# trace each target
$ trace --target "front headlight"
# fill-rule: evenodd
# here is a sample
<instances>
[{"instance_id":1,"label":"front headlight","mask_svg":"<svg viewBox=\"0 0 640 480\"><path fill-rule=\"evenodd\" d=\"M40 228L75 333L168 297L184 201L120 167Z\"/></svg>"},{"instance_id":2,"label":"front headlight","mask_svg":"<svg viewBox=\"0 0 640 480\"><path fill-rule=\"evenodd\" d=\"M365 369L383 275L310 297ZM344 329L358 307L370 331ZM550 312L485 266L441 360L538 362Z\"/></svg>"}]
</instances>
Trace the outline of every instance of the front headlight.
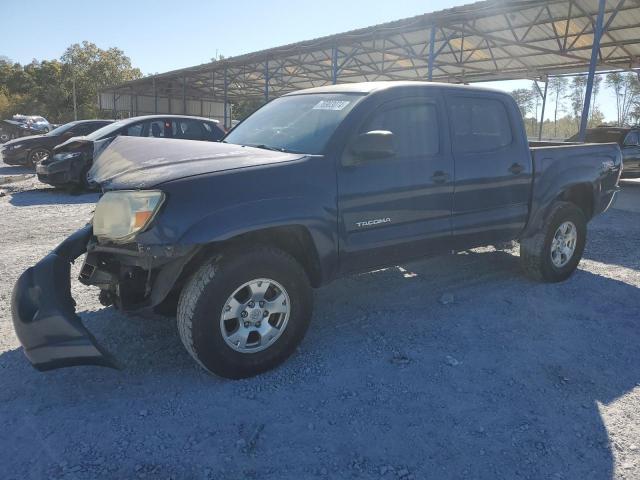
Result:
<instances>
[{"instance_id":1,"label":"front headlight","mask_svg":"<svg viewBox=\"0 0 640 480\"><path fill-rule=\"evenodd\" d=\"M11 144L13 145L8 145L4 147L8 149L6 150L14 150L18 149L23 148L24 144Z\"/></svg>"},{"instance_id":2,"label":"front headlight","mask_svg":"<svg viewBox=\"0 0 640 480\"><path fill-rule=\"evenodd\" d=\"M124 242L129 240L148 226L164 201L164 193L160 191L146 190L139 191L114 191L105 193L96 205L93 221L93 232L98 238L118 242Z\"/></svg>"},{"instance_id":3,"label":"front headlight","mask_svg":"<svg viewBox=\"0 0 640 480\"><path fill-rule=\"evenodd\" d=\"M82 152L69 152L67 153L62 153L54 155L54 158L58 160L66 160L71 159L82 156Z\"/></svg>"}]
</instances>

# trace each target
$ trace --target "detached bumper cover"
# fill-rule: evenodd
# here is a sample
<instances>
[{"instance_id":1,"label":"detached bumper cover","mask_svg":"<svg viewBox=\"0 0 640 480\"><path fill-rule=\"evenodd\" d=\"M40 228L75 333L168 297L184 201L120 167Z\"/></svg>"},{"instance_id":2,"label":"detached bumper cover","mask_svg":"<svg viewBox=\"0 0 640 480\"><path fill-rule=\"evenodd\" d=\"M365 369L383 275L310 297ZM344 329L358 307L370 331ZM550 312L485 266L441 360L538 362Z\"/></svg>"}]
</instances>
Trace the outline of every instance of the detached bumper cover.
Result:
<instances>
[{"instance_id":1,"label":"detached bumper cover","mask_svg":"<svg viewBox=\"0 0 640 480\"><path fill-rule=\"evenodd\" d=\"M92 235L92 226L87 226L72 235L34 266L26 270L17 281L12 294L12 314L15 331L31 364L37 369L42 371L71 366L86 365L94 365L118 368L112 357L98 345L94 337L84 326L80 318L75 312L75 303L71 296L70 287L70 267L72 262L86 251L86 246Z\"/></svg>"},{"instance_id":2,"label":"detached bumper cover","mask_svg":"<svg viewBox=\"0 0 640 480\"><path fill-rule=\"evenodd\" d=\"M36 167L36 171L39 181L55 186L76 183L79 181L79 174L74 169L72 160L54 160L49 163L40 164Z\"/></svg>"}]
</instances>

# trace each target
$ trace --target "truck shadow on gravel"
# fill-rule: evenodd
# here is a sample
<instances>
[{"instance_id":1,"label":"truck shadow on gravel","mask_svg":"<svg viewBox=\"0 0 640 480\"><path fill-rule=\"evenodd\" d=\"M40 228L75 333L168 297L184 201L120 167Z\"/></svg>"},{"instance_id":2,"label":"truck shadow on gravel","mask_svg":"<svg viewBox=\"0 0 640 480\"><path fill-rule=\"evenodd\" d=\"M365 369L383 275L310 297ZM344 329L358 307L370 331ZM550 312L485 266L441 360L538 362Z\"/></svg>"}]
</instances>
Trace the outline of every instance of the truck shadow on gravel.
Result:
<instances>
[{"instance_id":1,"label":"truck shadow on gravel","mask_svg":"<svg viewBox=\"0 0 640 480\"><path fill-rule=\"evenodd\" d=\"M99 193L85 193L76 195L72 195L67 191L54 188L44 188L38 189L15 192L11 194L10 204L20 207L43 205L68 205L81 204L96 203L99 197Z\"/></svg>"},{"instance_id":2,"label":"truck shadow on gravel","mask_svg":"<svg viewBox=\"0 0 640 480\"><path fill-rule=\"evenodd\" d=\"M596 218L589 226L587 244L583 258L601 263L605 265L617 265L634 270L640 270L640 258L637 245L630 245L630 239L640 239L640 213L615 209L611 209L605 216ZM637 199L640 203L640 194Z\"/></svg>"},{"instance_id":3,"label":"truck shadow on gravel","mask_svg":"<svg viewBox=\"0 0 640 480\"><path fill-rule=\"evenodd\" d=\"M126 366L122 372L89 367L40 374L29 367L19 349L0 355L0 426L12 430L11 441L2 442L2 464L17 476L91 478L134 478L140 471L179 478L553 478L554 479L613 478L614 450L620 463L631 453L623 438L617 437L615 445L604 424L619 434L635 411L611 404L640 384L639 288L580 269L567 283L549 285L533 283L521 277L517 257L505 252L470 252L340 280L315 292L316 311L307 337L298 352L282 367L253 379L228 381L202 373L182 348L173 318L127 318L111 309L80 313L99 341ZM111 463L94 461L98 451L101 458L113 458ZM33 443L42 454L34 458ZM73 465L78 475L69 477Z\"/></svg>"},{"instance_id":4,"label":"truck shadow on gravel","mask_svg":"<svg viewBox=\"0 0 640 480\"><path fill-rule=\"evenodd\" d=\"M20 166L8 166L4 164L0 164L0 175L6 175L29 174L33 174L34 170L26 167Z\"/></svg>"}]
</instances>

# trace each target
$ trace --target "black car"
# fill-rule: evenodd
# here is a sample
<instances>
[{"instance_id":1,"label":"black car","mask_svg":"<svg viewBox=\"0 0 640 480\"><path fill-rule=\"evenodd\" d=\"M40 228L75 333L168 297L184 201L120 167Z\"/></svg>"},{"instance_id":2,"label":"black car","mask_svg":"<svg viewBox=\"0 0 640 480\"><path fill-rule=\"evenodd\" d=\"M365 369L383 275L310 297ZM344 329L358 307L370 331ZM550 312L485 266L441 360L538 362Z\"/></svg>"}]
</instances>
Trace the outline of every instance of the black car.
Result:
<instances>
[{"instance_id":1,"label":"black car","mask_svg":"<svg viewBox=\"0 0 640 480\"><path fill-rule=\"evenodd\" d=\"M114 138L120 136L166 138L218 142L226 135L218 121L205 118L174 115L153 115L136 117L118 121L85 136L72 138L57 146L54 151L54 155L41 162L37 168L38 179L44 183L59 187L88 187L86 175L92 164L95 148L102 148Z\"/></svg>"},{"instance_id":2,"label":"black car","mask_svg":"<svg viewBox=\"0 0 640 480\"><path fill-rule=\"evenodd\" d=\"M603 126L601 127L587 129L585 139L589 143L616 143L620 146L623 156L623 170L621 178L640 178L640 128L636 127L609 127ZM567 140L568 141L578 141L578 133Z\"/></svg>"},{"instance_id":3,"label":"black car","mask_svg":"<svg viewBox=\"0 0 640 480\"><path fill-rule=\"evenodd\" d=\"M52 154L54 147L73 137L87 135L114 122L110 120L83 120L68 123L54 129L43 135L33 135L14 139L7 142L0 146L0 152L3 162L10 165L23 165L33 167L39 162L48 159Z\"/></svg>"}]
</instances>

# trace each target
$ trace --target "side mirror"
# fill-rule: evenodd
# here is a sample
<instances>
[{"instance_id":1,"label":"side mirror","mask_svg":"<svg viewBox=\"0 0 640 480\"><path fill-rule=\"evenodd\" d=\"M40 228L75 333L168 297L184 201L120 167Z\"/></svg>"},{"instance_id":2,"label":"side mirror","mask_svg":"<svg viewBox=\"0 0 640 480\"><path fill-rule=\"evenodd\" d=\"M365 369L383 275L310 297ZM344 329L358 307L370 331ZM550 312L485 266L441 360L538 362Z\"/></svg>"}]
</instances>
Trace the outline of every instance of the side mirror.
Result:
<instances>
[{"instance_id":1,"label":"side mirror","mask_svg":"<svg viewBox=\"0 0 640 480\"><path fill-rule=\"evenodd\" d=\"M363 159L374 159L391 157L395 155L393 143L394 137L393 132L381 130L374 130L358 135L351 146L351 152L357 157Z\"/></svg>"}]
</instances>

